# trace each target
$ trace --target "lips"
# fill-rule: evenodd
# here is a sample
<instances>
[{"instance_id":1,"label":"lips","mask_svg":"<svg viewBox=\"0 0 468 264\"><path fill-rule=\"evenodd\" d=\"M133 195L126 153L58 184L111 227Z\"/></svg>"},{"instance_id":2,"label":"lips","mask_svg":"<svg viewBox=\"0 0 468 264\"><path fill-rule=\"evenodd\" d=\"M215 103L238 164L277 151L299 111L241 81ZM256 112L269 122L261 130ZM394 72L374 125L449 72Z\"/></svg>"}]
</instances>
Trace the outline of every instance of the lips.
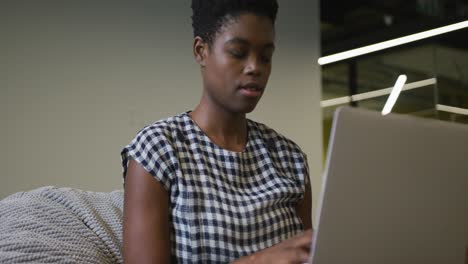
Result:
<instances>
[{"instance_id":1,"label":"lips","mask_svg":"<svg viewBox=\"0 0 468 264\"><path fill-rule=\"evenodd\" d=\"M241 85L240 88L241 93L245 96L250 97L260 97L262 94L264 88L260 85L257 83L246 83L248 84Z\"/></svg>"},{"instance_id":2,"label":"lips","mask_svg":"<svg viewBox=\"0 0 468 264\"><path fill-rule=\"evenodd\" d=\"M263 89L259 84L255 83L247 83L249 84L241 85L241 87L239 88L251 91L257 91L261 92Z\"/></svg>"},{"instance_id":3,"label":"lips","mask_svg":"<svg viewBox=\"0 0 468 264\"><path fill-rule=\"evenodd\" d=\"M241 94L247 97L251 97L254 98L259 97L262 95L263 87L256 83L248 83L244 85L242 85L240 86L240 90Z\"/></svg>"}]
</instances>

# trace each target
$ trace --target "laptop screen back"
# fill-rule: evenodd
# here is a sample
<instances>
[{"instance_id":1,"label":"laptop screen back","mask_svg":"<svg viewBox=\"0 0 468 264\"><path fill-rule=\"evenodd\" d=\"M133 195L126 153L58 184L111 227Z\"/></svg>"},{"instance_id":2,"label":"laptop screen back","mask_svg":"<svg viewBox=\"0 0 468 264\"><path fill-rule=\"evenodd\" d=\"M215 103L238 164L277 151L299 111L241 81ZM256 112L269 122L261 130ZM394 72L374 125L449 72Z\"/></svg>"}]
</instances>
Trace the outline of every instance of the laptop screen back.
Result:
<instances>
[{"instance_id":1,"label":"laptop screen back","mask_svg":"<svg viewBox=\"0 0 468 264\"><path fill-rule=\"evenodd\" d=\"M468 126L464 125L392 114L384 116L377 112L345 107L336 111L333 125L321 195L318 208L318 221L311 254L314 264L337 263L383 264L388 263L412 263L463 264L468 240Z\"/></svg>"}]
</instances>

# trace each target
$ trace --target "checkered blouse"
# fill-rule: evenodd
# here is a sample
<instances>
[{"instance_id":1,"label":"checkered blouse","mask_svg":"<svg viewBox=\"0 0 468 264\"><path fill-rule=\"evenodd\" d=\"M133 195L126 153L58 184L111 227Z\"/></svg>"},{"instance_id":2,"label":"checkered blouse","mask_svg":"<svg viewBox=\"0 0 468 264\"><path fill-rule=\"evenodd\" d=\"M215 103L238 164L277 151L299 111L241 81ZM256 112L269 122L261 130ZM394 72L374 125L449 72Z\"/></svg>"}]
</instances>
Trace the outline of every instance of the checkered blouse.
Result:
<instances>
[{"instance_id":1,"label":"checkered blouse","mask_svg":"<svg viewBox=\"0 0 468 264\"><path fill-rule=\"evenodd\" d=\"M295 205L303 197L308 176L308 170L305 155L295 143L262 124L248 120L248 139L245 150L241 152L235 152L223 149L212 142L193 121L187 112L170 118L156 122L142 129L128 146L122 150L123 175L125 180L128 160L133 159L139 163L164 186L170 196L170 210L172 253L173 260L179 263L225 263L276 244L302 231L303 225L295 210Z\"/></svg>"}]
</instances>

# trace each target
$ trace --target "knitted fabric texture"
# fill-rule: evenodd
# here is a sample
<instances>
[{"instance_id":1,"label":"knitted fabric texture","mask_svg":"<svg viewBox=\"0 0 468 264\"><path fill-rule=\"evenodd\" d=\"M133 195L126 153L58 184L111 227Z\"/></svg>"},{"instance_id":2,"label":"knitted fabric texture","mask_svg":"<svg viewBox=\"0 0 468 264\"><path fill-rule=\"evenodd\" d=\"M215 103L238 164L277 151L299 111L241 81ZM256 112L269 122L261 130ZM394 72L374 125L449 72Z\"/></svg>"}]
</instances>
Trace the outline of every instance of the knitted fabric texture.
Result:
<instances>
[{"instance_id":1,"label":"knitted fabric texture","mask_svg":"<svg viewBox=\"0 0 468 264\"><path fill-rule=\"evenodd\" d=\"M89 192L68 188L59 188L48 186L25 192L16 193L0 201L0 262L5 264L12 263L123 263L121 251L122 241L122 223L123 191L115 191L108 193Z\"/></svg>"}]
</instances>

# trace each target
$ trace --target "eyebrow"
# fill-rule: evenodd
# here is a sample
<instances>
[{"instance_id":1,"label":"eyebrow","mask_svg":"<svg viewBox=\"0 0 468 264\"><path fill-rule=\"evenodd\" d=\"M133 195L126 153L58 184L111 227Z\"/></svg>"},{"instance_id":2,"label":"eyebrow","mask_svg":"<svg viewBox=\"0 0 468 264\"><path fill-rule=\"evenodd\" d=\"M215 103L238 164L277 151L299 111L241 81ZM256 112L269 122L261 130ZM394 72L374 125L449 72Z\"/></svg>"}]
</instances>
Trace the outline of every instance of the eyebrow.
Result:
<instances>
[{"instance_id":1,"label":"eyebrow","mask_svg":"<svg viewBox=\"0 0 468 264\"><path fill-rule=\"evenodd\" d=\"M237 44L246 45L250 45L250 42L245 39L237 37L235 37L225 42L225 44ZM274 43L271 43L271 42L264 45L262 46L265 48L270 48L275 49L275 47Z\"/></svg>"}]
</instances>

